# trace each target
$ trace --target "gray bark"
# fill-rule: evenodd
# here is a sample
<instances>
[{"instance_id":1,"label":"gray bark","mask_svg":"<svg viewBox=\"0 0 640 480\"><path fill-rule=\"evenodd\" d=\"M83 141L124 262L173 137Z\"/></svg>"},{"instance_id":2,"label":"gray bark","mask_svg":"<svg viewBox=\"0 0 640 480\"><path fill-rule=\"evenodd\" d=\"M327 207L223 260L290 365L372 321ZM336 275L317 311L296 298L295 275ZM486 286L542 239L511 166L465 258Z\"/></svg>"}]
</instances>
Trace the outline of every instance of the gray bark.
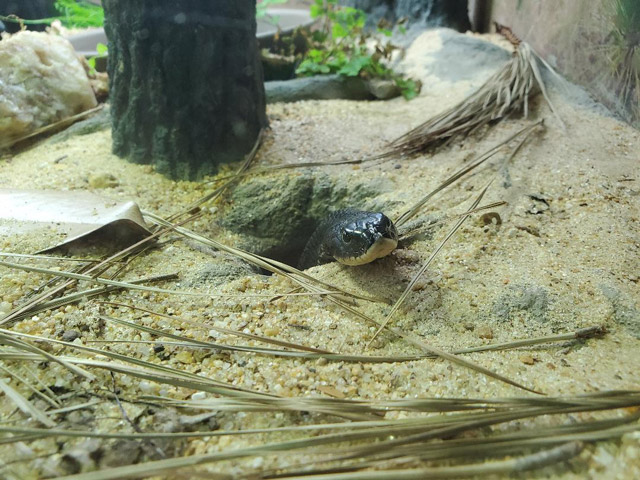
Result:
<instances>
[{"instance_id":1,"label":"gray bark","mask_svg":"<svg viewBox=\"0 0 640 480\"><path fill-rule=\"evenodd\" d=\"M105 11L105 28L109 42L109 59L108 66L113 137L113 152L134 162L154 164L157 170L173 178L194 179L216 172L219 163L238 160L252 148L261 128L267 125L263 80L256 39L255 0L102 0Z\"/></svg>"}]
</instances>

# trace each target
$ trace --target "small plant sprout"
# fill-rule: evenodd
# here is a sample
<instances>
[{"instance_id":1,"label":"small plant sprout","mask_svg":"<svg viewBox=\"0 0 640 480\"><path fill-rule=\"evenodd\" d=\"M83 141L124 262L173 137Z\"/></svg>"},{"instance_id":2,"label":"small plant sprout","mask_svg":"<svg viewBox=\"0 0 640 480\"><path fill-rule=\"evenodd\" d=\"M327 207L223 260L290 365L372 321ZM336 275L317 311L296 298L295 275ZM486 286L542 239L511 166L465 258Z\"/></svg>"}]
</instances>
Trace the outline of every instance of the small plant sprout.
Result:
<instances>
[{"instance_id":1,"label":"small plant sprout","mask_svg":"<svg viewBox=\"0 0 640 480\"><path fill-rule=\"evenodd\" d=\"M399 88L406 99L414 98L419 92L420 88L419 82L405 78L391 69L386 63L397 48L390 42L376 38L372 47L368 41L375 38L365 32L366 13L359 9L338 5L337 0L315 0L310 9L311 17L320 20L321 28L313 33L311 38L312 46L295 72L299 75L310 75L335 73L350 77L376 78L391 79ZM390 26L385 22L380 22L377 27L377 32L382 36L387 37L391 36Z\"/></svg>"}]
</instances>

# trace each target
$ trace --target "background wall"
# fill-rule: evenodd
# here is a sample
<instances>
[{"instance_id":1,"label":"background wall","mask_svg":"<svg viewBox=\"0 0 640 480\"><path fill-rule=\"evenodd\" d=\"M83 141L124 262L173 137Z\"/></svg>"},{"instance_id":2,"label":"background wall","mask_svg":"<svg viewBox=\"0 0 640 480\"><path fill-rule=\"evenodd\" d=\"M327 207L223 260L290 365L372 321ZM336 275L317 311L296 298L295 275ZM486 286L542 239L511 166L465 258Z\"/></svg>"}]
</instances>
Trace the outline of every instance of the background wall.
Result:
<instances>
[{"instance_id":1,"label":"background wall","mask_svg":"<svg viewBox=\"0 0 640 480\"><path fill-rule=\"evenodd\" d=\"M574 82L583 86L610 109L639 128L640 125L640 0L557 0L551 1L527 0L491 0L487 2L490 19L512 28L519 37L527 42L544 58L561 73Z\"/></svg>"}]
</instances>

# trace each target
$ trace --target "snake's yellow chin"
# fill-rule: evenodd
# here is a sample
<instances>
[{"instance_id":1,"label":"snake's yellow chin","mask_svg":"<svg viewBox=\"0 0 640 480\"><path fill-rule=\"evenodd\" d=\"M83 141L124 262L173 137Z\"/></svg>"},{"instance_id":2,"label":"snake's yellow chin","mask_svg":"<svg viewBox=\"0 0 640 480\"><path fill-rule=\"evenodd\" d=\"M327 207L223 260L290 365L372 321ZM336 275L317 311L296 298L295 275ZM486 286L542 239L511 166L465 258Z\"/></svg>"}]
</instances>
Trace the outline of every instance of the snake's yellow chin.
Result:
<instances>
[{"instance_id":1,"label":"snake's yellow chin","mask_svg":"<svg viewBox=\"0 0 640 480\"><path fill-rule=\"evenodd\" d=\"M385 256L392 252L397 246L397 240L384 237L379 237L369 248L364 254L357 257L341 258L336 258L337 262L347 265L354 266L366 264Z\"/></svg>"}]
</instances>

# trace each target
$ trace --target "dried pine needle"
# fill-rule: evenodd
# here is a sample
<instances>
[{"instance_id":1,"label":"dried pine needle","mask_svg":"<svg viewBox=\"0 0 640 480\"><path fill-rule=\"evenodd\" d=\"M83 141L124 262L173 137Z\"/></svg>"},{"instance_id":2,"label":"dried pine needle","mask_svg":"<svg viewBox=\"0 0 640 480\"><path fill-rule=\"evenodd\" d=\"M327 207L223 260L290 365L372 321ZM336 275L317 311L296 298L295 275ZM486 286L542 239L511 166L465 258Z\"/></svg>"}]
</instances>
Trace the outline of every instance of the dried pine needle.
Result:
<instances>
[{"instance_id":1,"label":"dried pine needle","mask_svg":"<svg viewBox=\"0 0 640 480\"><path fill-rule=\"evenodd\" d=\"M518 111L523 111L527 117L529 99L536 91L540 90L561 126L566 128L549 98L537 62L539 58L526 42L521 42L517 47L511 60L500 70L492 76L475 92L453 107L433 117L390 143L386 151L374 158L416 155L430 151L440 146L446 145L458 137L470 135L487 125L495 123Z\"/></svg>"}]
</instances>

